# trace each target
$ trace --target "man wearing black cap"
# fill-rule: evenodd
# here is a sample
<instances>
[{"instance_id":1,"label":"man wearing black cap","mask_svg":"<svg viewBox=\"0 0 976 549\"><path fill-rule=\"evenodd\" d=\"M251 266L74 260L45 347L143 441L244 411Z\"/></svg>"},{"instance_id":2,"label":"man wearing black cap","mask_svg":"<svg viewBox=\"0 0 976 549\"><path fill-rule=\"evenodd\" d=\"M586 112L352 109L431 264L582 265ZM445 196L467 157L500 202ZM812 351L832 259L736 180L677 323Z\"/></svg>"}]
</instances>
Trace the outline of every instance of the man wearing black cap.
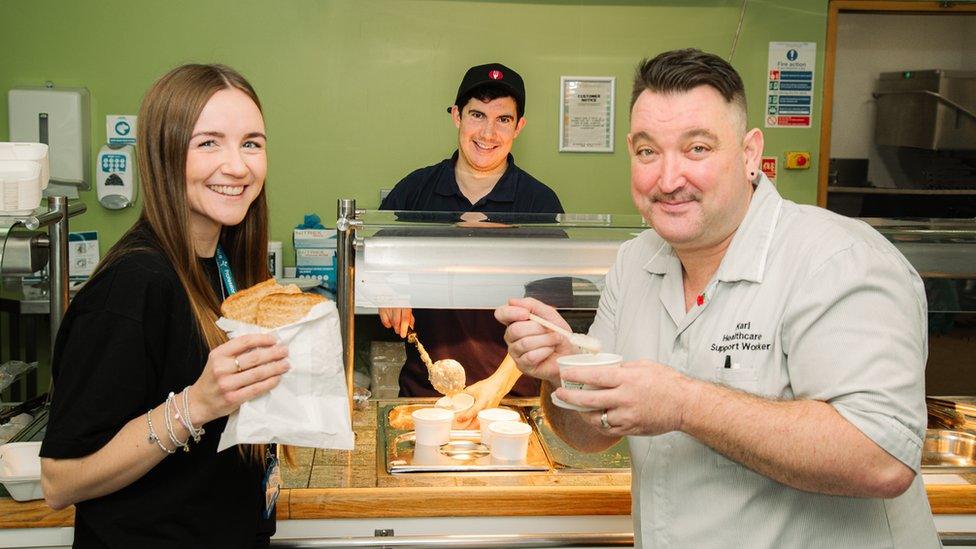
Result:
<instances>
[{"instance_id":1,"label":"man wearing black cap","mask_svg":"<svg viewBox=\"0 0 976 549\"><path fill-rule=\"evenodd\" d=\"M516 165L510 151L514 141L525 125L525 90L521 75L504 65L493 63L473 67L467 71L458 89L454 104L448 110L458 131L458 148L451 158L413 172L400 181L381 204L380 210L462 212L462 219L482 218L491 213L563 213L560 201L552 190ZM504 333L490 311L380 309L380 320L403 338L411 327L416 329L433 360L452 358L462 363L467 375L468 391L476 397L475 407L459 418L462 422L472 419L479 409L493 406L510 391L513 396L538 396L539 386L535 379L519 379L519 373L507 352L503 337ZM416 349L408 344L406 362L400 376L400 396L436 396Z\"/></svg>"}]
</instances>

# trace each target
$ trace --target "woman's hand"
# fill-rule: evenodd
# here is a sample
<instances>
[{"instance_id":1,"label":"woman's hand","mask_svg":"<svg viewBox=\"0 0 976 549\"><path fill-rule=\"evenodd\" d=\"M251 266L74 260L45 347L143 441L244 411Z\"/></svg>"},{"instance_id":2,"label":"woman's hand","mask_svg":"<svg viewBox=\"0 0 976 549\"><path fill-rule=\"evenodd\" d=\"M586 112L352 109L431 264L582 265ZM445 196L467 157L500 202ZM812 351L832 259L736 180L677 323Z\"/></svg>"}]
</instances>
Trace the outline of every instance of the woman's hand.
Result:
<instances>
[{"instance_id":1,"label":"woman's hand","mask_svg":"<svg viewBox=\"0 0 976 549\"><path fill-rule=\"evenodd\" d=\"M390 328L402 338L406 337L409 330L414 327L414 319L411 308L380 308L378 311L380 319L384 327Z\"/></svg>"},{"instance_id":2,"label":"woman's hand","mask_svg":"<svg viewBox=\"0 0 976 549\"><path fill-rule=\"evenodd\" d=\"M285 346L278 344L277 339L269 334L250 334L233 339L213 349L210 353L203 372L189 390L191 420L198 426L220 417L228 415L239 408L242 403L268 392L279 383L280 377L291 367L286 359L288 352Z\"/></svg>"},{"instance_id":3,"label":"woman's hand","mask_svg":"<svg viewBox=\"0 0 976 549\"><path fill-rule=\"evenodd\" d=\"M510 391L521 375L514 360L507 354L503 361L491 376L467 387L463 392L470 394L476 399L472 407L458 415L455 420L455 424L461 429L473 428L478 412L484 409L497 407L501 401Z\"/></svg>"}]
</instances>

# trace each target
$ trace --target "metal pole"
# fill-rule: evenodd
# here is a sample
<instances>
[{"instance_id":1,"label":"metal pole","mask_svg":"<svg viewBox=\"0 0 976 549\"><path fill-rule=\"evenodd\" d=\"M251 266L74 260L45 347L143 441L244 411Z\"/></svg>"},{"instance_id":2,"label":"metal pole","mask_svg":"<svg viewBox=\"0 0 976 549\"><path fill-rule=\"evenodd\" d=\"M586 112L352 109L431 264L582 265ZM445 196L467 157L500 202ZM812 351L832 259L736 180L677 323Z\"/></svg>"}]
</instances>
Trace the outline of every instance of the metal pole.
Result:
<instances>
[{"instance_id":1,"label":"metal pole","mask_svg":"<svg viewBox=\"0 0 976 549\"><path fill-rule=\"evenodd\" d=\"M354 243L355 239L356 211L354 199L338 199L337 206L337 307L340 317L340 325L343 344L343 356L351 415L353 408L354 368L355 350L354 333L355 311L355 252Z\"/></svg>"},{"instance_id":2,"label":"metal pole","mask_svg":"<svg viewBox=\"0 0 976 549\"><path fill-rule=\"evenodd\" d=\"M48 226L50 247L49 252L50 309L49 314L50 319L51 349L52 354L61 321L69 302L68 226L68 205L67 198L63 196L49 196L48 201L49 211L58 214L58 220Z\"/></svg>"}]
</instances>

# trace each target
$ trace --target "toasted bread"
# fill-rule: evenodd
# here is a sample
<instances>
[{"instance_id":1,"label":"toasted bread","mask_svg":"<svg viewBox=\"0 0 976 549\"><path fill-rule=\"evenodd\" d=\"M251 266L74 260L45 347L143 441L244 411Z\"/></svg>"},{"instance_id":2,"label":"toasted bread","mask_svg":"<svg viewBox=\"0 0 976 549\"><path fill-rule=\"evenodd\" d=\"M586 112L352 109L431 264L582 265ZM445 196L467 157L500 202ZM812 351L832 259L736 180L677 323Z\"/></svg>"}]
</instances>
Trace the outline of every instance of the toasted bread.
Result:
<instances>
[{"instance_id":1,"label":"toasted bread","mask_svg":"<svg viewBox=\"0 0 976 549\"><path fill-rule=\"evenodd\" d=\"M293 294L275 293L265 297L259 302L255 324L268 328L275 328L296 322L308 314L313 306L328 300L324 297L316 294L304 293Z\"/></svg>"},{"instance_id":2,"label":"toasted bread","mask_svg":"<svg viewBox=\"0 0 976 549\"><path fill-rule=\"evenodd\" d=\"M279 293L290 294L300 294L301 290L296 285L280 286L273 278L269 279L244 290L235 293L224 300L221 306L221 314L225 317L252 324L256 323L259 302L268 295Z\"/></svg>"}]
</instances>

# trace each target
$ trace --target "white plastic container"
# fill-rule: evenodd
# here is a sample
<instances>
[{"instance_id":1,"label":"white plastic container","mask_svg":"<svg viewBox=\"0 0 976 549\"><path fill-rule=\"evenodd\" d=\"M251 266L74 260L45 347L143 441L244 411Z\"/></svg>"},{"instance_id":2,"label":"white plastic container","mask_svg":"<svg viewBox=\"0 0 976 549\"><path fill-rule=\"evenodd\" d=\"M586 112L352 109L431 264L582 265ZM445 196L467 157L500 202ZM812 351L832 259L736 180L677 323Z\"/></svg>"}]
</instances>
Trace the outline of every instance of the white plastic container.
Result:
<instances>
[{"instance_id":1,"label":"white plastic container","mask_svg":"<svg viewBox=\"0 0 976 549\"><path fill-rule=\"evenodd\" d=\"M524 461L527 455L529 437L531 433L531 427L524 423L516 421L494 421L488 427L491 442L490 446L491 458L496 460L511 461Z\"/></svg>"},{"instance_id":2,"label":"white plastic container","mask_svg":"<svg viewBox=\"0 0 976 549\"><path fill-rule=\"evenodd\" d=\"M491 437L491 433L488 429L489 425L496 421L520 421L520 416L515 410L504 408L492 408L479 411L477 417L479 421L482 443L490 446Z\"/></svg>"},{"instance_id":3,"label":"white plastic container","mask_svg":"<svg viewBox=\"0 0 976 549\"><path fill-rule=\"evenodd\" d=\"M0 481L15 501L26 501L44 498L40 480L40 461L39 454L41 442L17 442L0 445Z\"/></svg>"},{"instance_id":4,"label":"white plastic container","mask_svg":"<svg viewBox=\"0 0 976 549\"><path fill-rule=\"evenodd\" d=\"M444 444L450 441L450 433L455 414L451 410L443 408L431 407L414 410L411 415L414 422L415 434L415 445L433 446Z\"/></svg>"},{"instance_id":5,"label":"white plastic container","mask_svg":"<svg viewBox=\"0 0 976 549\"><path fill-rule=\"evenodd\" d=\"M43 190L47 188L49 179L48 145L38 143L22 143L0 142L0 213L10 215L27 215L39 207Z\"/></svg>"},{"instance_id":6,"label":"white plastic container","mask_svg":"<svg viewBox=\"0 0 976 549\"><path fill-rule=\"evenodd\" d=\"M281 241L268 241L268 256L269 270L273 276L277 279L283 278L283 245Z\"/></svg>"}]
</instances>

